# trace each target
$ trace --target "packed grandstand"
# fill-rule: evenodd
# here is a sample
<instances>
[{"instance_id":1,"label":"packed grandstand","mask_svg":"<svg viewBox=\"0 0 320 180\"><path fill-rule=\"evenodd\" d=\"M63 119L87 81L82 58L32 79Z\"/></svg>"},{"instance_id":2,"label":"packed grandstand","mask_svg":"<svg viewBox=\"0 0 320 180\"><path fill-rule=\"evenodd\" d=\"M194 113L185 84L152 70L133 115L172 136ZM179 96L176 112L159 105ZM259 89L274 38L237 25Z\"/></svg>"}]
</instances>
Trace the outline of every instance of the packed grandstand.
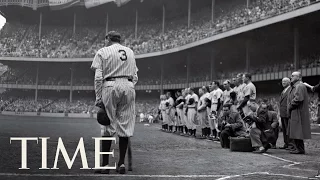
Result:
<instances>
[{"instance_id":1,"label":"packed grandstand","mask_svg":"<svg viewBox=\"0 0 320 180\"><path fill-rule=\"evenodd\" d=\"M42 85L52 86L52 91L58 86L93 86L93 74L88 69L90 63L79 62L73 80L70 76L71 63L66 66L59 63L46 63L47 59L56 58L60 59L69 58L92 58L97 50L104 46L104 36L106 31L105 16L91 23L90 15L95 19L99 18L101 13L78 8L62 10L60 16L44 7L35 11L27 8L7 7L1 6L0 8L7 16L7 22L0 33L0 56L3 60L0 75L1 84ZM241 0L215 1L214 20L212 16L211 1L202 1L198 6L194 0L190 26L187 25L188 18L187 13L168 12L165 23L165 30L162 30L162 4L156 4L147 9L141 9L136 33L134 21L126 23L130 17L123 23L117 22L117 17L110 15L110 21L107 28L120 32L123 37L123 44L132 48L137 55L158 52L179 47L238 28L318 3L318 1L304 0L253 0L247 1ZM63 97L50 97L42 95L36 101L31 92L28 97L19 95L19 90L12 90L4 87L0 103L1 111L23 112L80 113L94 113L98 110L94 106L94 95L84 97L80 95L71 102L68 98L68 93ZM185 77L185 60L174 54L171 58L176 62L167 62L165 66L166 76L161 79L159 62L149 63L142 59L137 61L140 74L139 85L181 84L187 81L191 82L208 81L212 80L212 75L206 65L193 61L190 77ZM251 74L264 74L272 72L290 71L295 69L293 61L287 60L288 56L280 56L273 61L269 61L263 57L259 63L251 62L249 70ZM215 66L214 79L230 79L240 72L244 72L244 67L229 65L243 54L233 54L221 49L220 54L225 53L222 58L217 61ZM159 89L153 91L151 98L139 98L144 95L138 96L136 105L138 114L142 113L157 116L159 103ZM302 43L298 69L320 67L320 54L317 54L317 47L311 48L304 48ZM273 50L288 45L279 43L279 37L290 38L287 32L282 32L271 37L264 35L258 35L273 42L270 52L265 48L265 54L273 54ZM39 58L42 64L38 81L36 77L36 62L26 62L22 60L29 57ZM272 95L257 94L260 100L267 99L276 105L278 95L272 91ZM310 109L313 121L316 121L317 103L314 97L310 104ZM187 12L186 1L176 0L170 1L175 8L182 6ZM226 40L223 46L239 49L235 44L236 40ZM6 60L6 57L20 58L21 61L13 62ZM313 41L306 35L301 41ZM257 40L255 47L262 46L261 40ZM103 5L95 10L102 11L107 5ZM83 15L74 16L74 12L84 12ZM70 16L64 20L58 20L65 15ZM129 3L122 8L129 8L133 6ZM23 17L23 13L30 14L29 18ZM39 23L39 11L43 20ZM282 49L286 53L292 51ZM59 92L54 91L53 96ZM152 14L153 11L161 12ZM152 57L147 61L153 61ZM251 60L255 57L253 53ZM171 7L167 7L167 12ZM178 65L180 69L174 67Z\"/></svg>"},{"instance_id":2,"label":"packed grandstand","mask_svg":"<svg viewBox=\"0 0 320 180\"><path fill-rule=\"evenodd\" d=\"M234 0L236 1L225 1L225 3L220 3L215 14L214 22L210 20L211 10L211 6L205 6L197 12L192 15L193 21L189 29L186 24L187 21L186 16L179 18L173 19L167 23L165 34L161 33L161 18L155 19L150 23L143 23L139 24L139 33L137 39L134 36L134 24L114 27L111 28L121 33L125 40L123 43L127 46L133 49L136 54L142 54L160 51L177 47L206 38L213 35L252 23L300 8L311 4L310 0L253 0L248 7L245 1ZM8 22L3 29L0 36L1 40L0 44L1 52L0 56L23 57L63 58L76 57L92 57L98 49L104 45L105 26L96 27L84 26L78 27L73 35L73 24L71 23L67 26L61 26L43 25L40 40L39 37L39 31L38 22L31 24L26 24L22 23L18 21Z\"/></svg>"}]
</instances>

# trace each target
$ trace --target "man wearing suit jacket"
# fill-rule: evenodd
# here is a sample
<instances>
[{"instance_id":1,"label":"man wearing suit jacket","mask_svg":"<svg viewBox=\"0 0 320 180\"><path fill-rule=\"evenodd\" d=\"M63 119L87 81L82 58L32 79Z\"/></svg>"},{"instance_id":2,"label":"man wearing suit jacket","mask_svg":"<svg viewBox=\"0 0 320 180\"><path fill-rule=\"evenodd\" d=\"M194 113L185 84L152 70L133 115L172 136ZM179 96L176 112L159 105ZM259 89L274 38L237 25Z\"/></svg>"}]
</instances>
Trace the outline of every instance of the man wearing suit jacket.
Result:
<instances>
[{"instance_id":1,"label":"man wearing suit jacket","mask_svg":"<svg viewBox=\"0 0 320 180\"><path fill-rule=\"evenodd\" d=\"M258 110L257 111L257 116L253 115L249 115L251 120L256 123L256 127L252 127L250 130L250 137L252 145L252 146L255 150L255 152L261 153L265 153L270 147L271 149L271 145L276 143L276 128L277 130L279 124L277 118L277 113L273 111L269 111L268 109L268 105L266 103L262 102Z\"/></svg>"},{"instance_id":2,"label":"man wearing suit jacket","mask_svg":"<svg viewBox=\"0 0 320 180\"><path fill-rule=\"evenodd\" d=\"M292 72L291 79L291 86L290 91L288 95L288 109L289 113L288 134L290 139L292 139L294 150L290 150L290 154L305 154L305 150L304 141L306 139L311 139L310 115L309 108L309 96L307 91L307 87L302 83L302 77L301 72Z\"/></svg>"},{"instance_id":3,"label":"man wearing suit jacket","mask_svg":"<svg viewBox=\"0 0 320 180\"><path fill-rule=\"evenodd\" d=\"M282 127L284 142L284 146L282 147L279 148L281 149L288 149L289 147L289 139L287 134L289 115L288 117L287 105L287 101L288 95L290 91L289 89L290 87L290 79L286 77L282 79L282 85L284 89L281 94L279 104L280 102L280 114Z\"/></svg>"}]
</instances>

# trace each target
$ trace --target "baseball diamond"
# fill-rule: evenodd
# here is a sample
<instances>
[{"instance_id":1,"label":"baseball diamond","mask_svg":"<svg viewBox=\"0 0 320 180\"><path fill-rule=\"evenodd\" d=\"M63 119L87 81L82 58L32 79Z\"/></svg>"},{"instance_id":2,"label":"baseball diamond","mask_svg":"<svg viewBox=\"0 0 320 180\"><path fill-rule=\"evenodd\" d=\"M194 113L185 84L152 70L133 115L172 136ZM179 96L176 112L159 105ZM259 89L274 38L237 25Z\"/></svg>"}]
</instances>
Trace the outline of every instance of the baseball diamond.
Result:
<instances>
[{"instance_id":1,"label":"baseball diamond","mask_svg":"<svg viewBox=\"0 0 320 180\"><path fill-rule=\"evenodd\" d=\"M320 179L319 153L320 149L320 56L319 52L320 0L121 0L30 0L1 0L0 6L0 179L145 179L284 179Z\"/></svg>"}]
</instances>

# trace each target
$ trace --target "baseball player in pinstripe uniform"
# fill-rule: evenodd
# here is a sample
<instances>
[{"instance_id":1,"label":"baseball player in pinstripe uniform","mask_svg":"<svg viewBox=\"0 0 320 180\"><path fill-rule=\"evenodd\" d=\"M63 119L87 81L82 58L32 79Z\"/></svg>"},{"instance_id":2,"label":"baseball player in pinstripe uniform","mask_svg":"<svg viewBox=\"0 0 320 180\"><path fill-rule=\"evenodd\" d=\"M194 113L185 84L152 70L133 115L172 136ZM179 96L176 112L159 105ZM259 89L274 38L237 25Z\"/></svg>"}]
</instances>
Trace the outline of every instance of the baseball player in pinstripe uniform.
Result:
<instances>
[{"instance_id":1,"label":"baseball player in pinstripe uniform","mask_svg":"<svg viewBox=\"0 0 320 180\"><path fill-rule=\"evenodd\" d=\"M190 124L188 120L188 116L187 109L188 105L186 104L189 102L189 98L192 96L189 94L189 88L186 88L185 91L184 90L186 96L185 97L185 101L183 111L184 111L184 115L185 129L185 136L189 136L191 132Z\"/></svg>"},{"instance_id":2,"label":"baseball player in pinstripe uniform","mask_svg":"<svg viewBox=\"0 0 320 180\"><path fill-rule=\"evenodd\" d=\"M182 133L179 135L186 135L188 130L186 126L186 118L187 120L186 112L186 108L185 103L186 105L186 99L187 93L186 89L182 89L182 97L180 103L178 104L177 105L178 108L181 109L181 119Z\"/></svg>"},{"instance_id":3,"label":"baseball player in pinstripe uniform","mask_svg":"<svg viewBox=\"0 0 320 180\"><path fill-rule=\"evenodd\" d=\"M180 133L178 134L183 133L183 121L182 123L183 119L183 103L182 105L184 97L183 98L182 93L181 91L177 91L176 94L176 104L175 102L176 106L177 118L176 123L177 131Z\"/></svg>"},{"instance_id":4,"label":"baseball player in pinstripe uniform","mask_svg":"<svg viewBox=\"0 0 320 180\"><path fill-rule=\"evenodd\" d=\"M219 131L220 133L218 126L218 119L222 102L222 97L223 91L219 88L219 84L220 85L218 81L214 81L212 84L213 91L210 93L211 103L212 101L211 110L211 117L209 120L210 126L212 133L212 134L215 138L214 139L218 140L219 138Z\"/></svg>"},{"instance_id":5,"label":"baseball player in pinstripe uniform","mask_svg":"<svg viewBox=\"0 0 320 180\"><path fill-rule=\"evenodd\" d=\"M119 153L120 153L118 165L118 171L122 174L126 172L124 162L128 145L129 137L133 136L135 121L135 99L136 95L134 87L138 79L137 73L138 69L136 63L133 51L131 49L120 44L121 38L120 34L114 31L112 31L107 34L106 38L107 46L98 50L93 60L91 67L95 72L95 82L96 104L98 106L102 103L106 108L106 112L110 120L110 125L106 126L101 126L101 135L104 137L113 137L116 133L119 137ZM111 141L102 141L102 152L110 152L111 145ZM109 155L102 155L102 166L108 166L109 160ZM100 170L95 173L101 173L108 174L110 170Z\"/></svg>"},{"instance_id":6,"label":"baseball player in pinstripe uniform","mask_svg":"<svg viewBox=\"0 0 320 180\"><path fill-rule=\"evenodd\" d=\"M198 123L197 120L197 105L199 101L199 99L198 95L194 93L194 89L190 88L189 89L190 97L188 101L188 111L187 116L189 125L189 129L190 135L196 137L196 127ZM191 99L193 99L193 102L191 102Z\"/></svg>"},{"instance_id":7,"label":"baseball player in pinstripe uniform","mask_svg":"<svg viewBox=\"0 0 320 180\"><path fill-rule=\"evenodd\" d=\"M169 132L173 132L173 127L175 124L175 113L174 100L171 95L171 92L167 92L166 95L167 101L169 105L168 108L168 112L169 128Z\"/></svg>"},{"instance_id":8,"label":"baseball player in pinstripe uniform","mask_svg":"<svg viewBox=\"0 0 320 180\"><path fill-rule=\"evenodd\" d=\"M209 95L208 90L206 86L202 86L204 87L199 88L199 95L201 96L199 101L197 109L198 113L199 121L200 121L199 123L201 127L202 131L202 136L199 138L202 139L203 139L207 137L210 133L210 127L208 117L206 99L209 99L210 97L210 93ZM209 132L208 130L209 128Z\"/></svg>"}]
</instances>

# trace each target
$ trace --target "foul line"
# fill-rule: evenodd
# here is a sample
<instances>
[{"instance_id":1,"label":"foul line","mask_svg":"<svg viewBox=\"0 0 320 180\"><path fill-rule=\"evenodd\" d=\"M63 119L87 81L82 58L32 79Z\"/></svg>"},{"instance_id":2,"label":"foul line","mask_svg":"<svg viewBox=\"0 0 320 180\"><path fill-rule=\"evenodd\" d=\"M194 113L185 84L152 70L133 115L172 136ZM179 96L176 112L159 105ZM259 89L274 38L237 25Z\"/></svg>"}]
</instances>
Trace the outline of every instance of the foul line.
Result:
<instances>
[{"instance_id":1,"label":"foul line","mask_svg":"<svg viewBox=\"0 0 320 180\"><path fill-rule=\"evenodd\" d=\"M296 162L282 158L275 156L265 153L262 154L264 155L275 159L279 159L278 160L290 163L295 164L299 164L299 162Z\"/></svg>"},{"instance_id":2,"label":"foul line","mask_svg":"<svg viewBox=\"0 0 320 180\"><path fill-rule=\"evenodd\" d=\"M149 178L218 178L226 176L227 175L141 175L115 174L104 174L106 175L100 174L33 174L13 173L0 173L0 176L16 176L35 177L130 177Z\"/></svg>"},{"instance_id":3,"label":"foul line","mask_svg":"<svg viewBox=\"0 0 320 180\"><path fill-rule=\"evenodd\" d=\"M293 178L306 179L313 179L317 180L317 178L306 177L302 176L297 176L285 174L280 174L265 172L255 172L251 173L237 175L234 175L222 177L216 180L224 180L234 178L245 176L256 175L261 175L276 176L289 177Z\"/></svg>"},{"instance_id":4,"label":"foul line","mask_svg":"<svg viewBox=\"0 0 320 180\"><path fill-rule=\"evenodd\" d=\"M291 167L297 165L304 163L307 163L305 162L297 162L289 160L282 158L272 155L264 153L263 154L264 156L268 156L268 157L276 159L282 161L290 163L291 164L289 164L282 166L284 168L298 170L303 171L314 172L318 172L315 170L307 169L303 169L296 167Z\"/></svg>"},{"instance_id":5,"label":"foul line","mask_svg":"<svg viewBox=\"0 0 320 180\"><path fill-rule=\"evenodd\" d=\"M230 176L222 175L131 175L123 174L125 175L115 174L108 174L104 175L100 174L31 174L11 173L0 173L0 176L16 176L35 177L128 177L149 178L219 178L216 180L223 180L240 177L244 176L257 175L279 176L286 177L290 177L302 179L314 179L316 180L317 178L290 175L286 174L278 174L266 172L252 172L254 173L250 173L235 175L228 175Z\"/></svg>"}]
</instances>

